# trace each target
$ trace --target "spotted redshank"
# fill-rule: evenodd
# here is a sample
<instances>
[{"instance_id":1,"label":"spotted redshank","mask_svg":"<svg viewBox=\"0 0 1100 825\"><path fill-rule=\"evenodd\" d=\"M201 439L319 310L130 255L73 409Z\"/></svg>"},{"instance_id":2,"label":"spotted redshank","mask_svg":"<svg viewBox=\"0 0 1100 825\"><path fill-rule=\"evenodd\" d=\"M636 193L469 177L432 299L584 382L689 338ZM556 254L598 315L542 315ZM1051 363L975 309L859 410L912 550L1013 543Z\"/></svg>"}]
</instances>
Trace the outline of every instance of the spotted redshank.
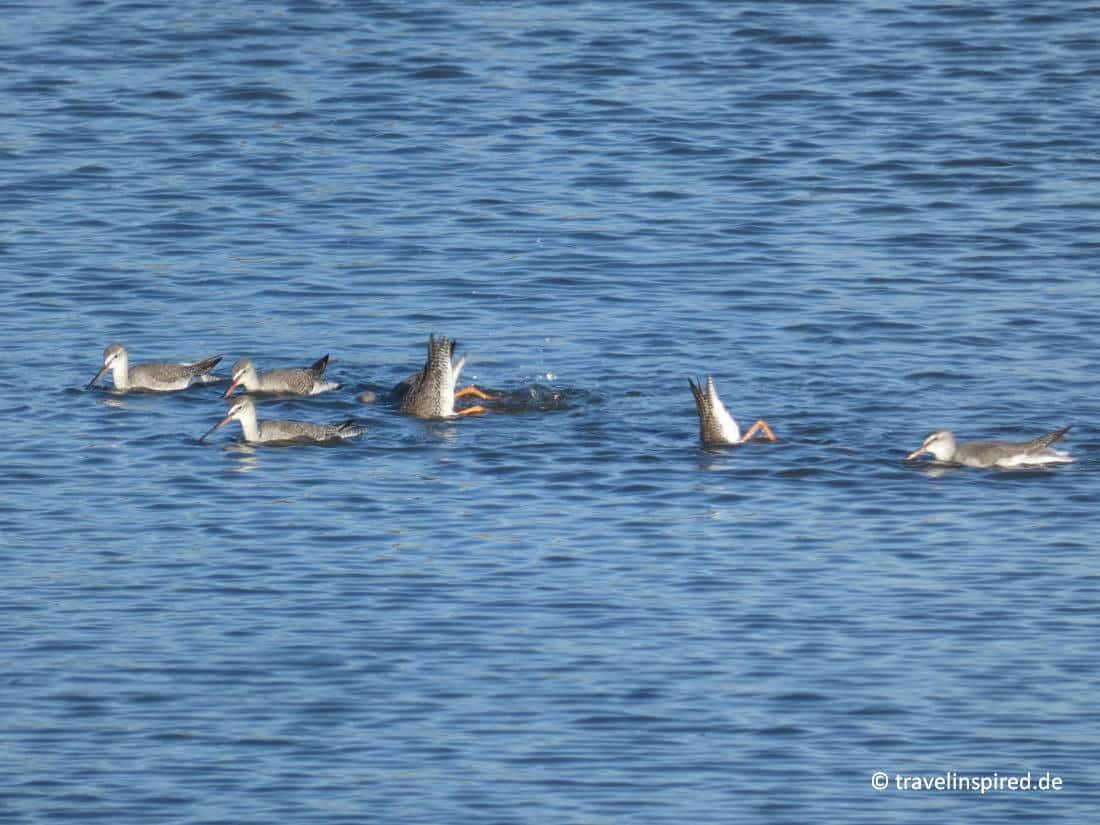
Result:
<instances>
[{"instance_id":1,"label":"spotted redshank","mask_svg":"<svg viewBox=\"0 0 1100 825\"><path fill-rule=\"evenodd\" d=\"M712 378L708 374L705 384L688 379L694 396L700 421L700 435L703 445L737 444L747 442L760 430L769 441L777 440L770 427L763 419L758 419L743 437L737 423L727 410L716 392Z\"/></svg>"},{"instance_id":2,"label":"spotted redshank","mask_svg":"<svg viewBox=\"0 0 1100 825\"><path fill-rule=\"evenodd\" d=\"M1074 460L1067 451L1055 449L1049 446L1062 438L1071 427L1067 426L1027 442L984 441L958 444L953 433L947 430L937 430L926 437L919 448L907 456L905 460L913 460L925 453L931 454L935 460L944 463L983 468L1002 468L1036 467L1052 464L1070 463Z\"/></svg>"},{"instance_id":3,"label":"spotted redshank","mask_svg":"<svg viewBox=\"0 0 1100 825\"><path fill-rule=\"evenodd\" d=\"M270 420L259 423L254 402L250 396L243 395L230 402L226 416L199 438L200 442L217 430L234 420L240 422L246 442L256 443L287 442L323 442L360 436L365 430L351 419L337 424L316 424L308 422L288 420Z\"/></svg>"},{"instance_id":4,"label":"spotted redshank","mask_svg":"<svg viewBox=\"0 0 1100 825\"><path fill-rule=\"evenodd\" d=\"M323 380L330 356L326 355L307 368L280 369L264 373L258 374L252 361L246 358L236 361L233 365L231 373L231 383L222 397L229 398L238 387L243 386L247 392L273 393L296 395L313 395L336 389L339 385L334 382Z\"/></svg>"},{"instance_id":5,"label":"spotted redshank","mask_svg":"<svg viewBox=\"0 0 1100 825\"><path fill-rule=\"evenodd\" d=\"M116 390L125 392L131 390L171 391L184 389L210 372L222 359L221 355L193 362L152 362L129 366L127 349L119 343L112 343L104 350L102 367L95 377L85 388L90 390L110 369Z\"/></svg>"},{"instance_id":6,"label":"spotted redshank","mask_svg":"<svg viewBox=\"0 0 1100 825\"><path fill-rule=\"evenodd\" d=\"M441 418L486 412L486 408L480 405L465 408L456 412L454 403L457 398L473 396L483 400L494 400L495 396L490 395L473 386L469 386L456 392L458 380L467 358L465 354L455 362L453 357L458 344L445 337L436 338L433 334L429 340L427 361L422 370L398 386L394 391L401 397L400 412L422 418Z\"/></svg>"}]
</instances>

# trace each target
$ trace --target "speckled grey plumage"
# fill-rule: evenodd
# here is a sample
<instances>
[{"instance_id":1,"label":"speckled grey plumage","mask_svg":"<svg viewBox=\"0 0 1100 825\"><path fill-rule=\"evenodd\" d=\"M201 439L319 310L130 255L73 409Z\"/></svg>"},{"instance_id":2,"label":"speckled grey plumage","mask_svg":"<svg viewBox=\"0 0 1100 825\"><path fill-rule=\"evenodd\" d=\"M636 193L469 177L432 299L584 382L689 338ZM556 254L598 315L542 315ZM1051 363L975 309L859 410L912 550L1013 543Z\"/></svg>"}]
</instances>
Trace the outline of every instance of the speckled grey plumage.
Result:
<instances>
[{"instance_id":1,"label":"speckled grey plumage","mask_svg":"<svg viewBox=\"0 0 1100 825\"><path fill-rule=\"evenodd\" d=\"M200 437L200 441L235 419L241 424L245 441L252 443L291 442L322 442L355 437L362 434L363 428L351 419L337 424L315 424L310 422L287 420L272 420L259 422L253 400L247 395L230 402L226 416Z\"/></svg>"},{"instance_id":2,"label":"speckled grey plumage","mask_svg":"<svg viewBox=\"0 0 1100 825\"><path fill-rule=\"evenodd\" d=\"M128 352L124 346L113 342L104 349L103 366L86 388L93 386L110 370L116 389L123 391L135 390L172 391L186 388L197 378L210 372L223 359L220 355L192 362L150 362L129 367Z\"/></svg>"},{"instance_id":3,"label":"speckled grey plumage","mask_svg":"<svg viewBox=\"0 0 1100 825\"><path fill-rule=\"evenodd\" d=\"M700 437L703 445L735 444L741 441L740 429L719 398L711 376L707 375L704 383L688 379L695 401L700 423Z\"/></svg>"},{"instance_id":4,"label":"speckled grey plumage","mask_svg":"<svg viewBox=\"0 0 1100 825\"><path fill-rule=\"evenodd\" d=\"M240 359L234 363L231 373L232 380L223 397L229 397L237 386L243 385L248 392L277 393L299 395L310 395L337 388L338 384L323 381L330 355L326 355L307 368L278 369L259 375L252 361L246 358Z\"/></svg>"},{"instance_id":5,"label":"speckled grey plumage","mask_svg":"<svg viewBox=\"0 0 1100 825\"><path fill-rule=\"evenodd\" d=\"M937 430L926 437L920 448L909 455L906 459L911 460L924 453L931 453L938 461L980 468L1009 468L1073 462L1072 457L1065 451L1053 449L1049 446L1061 439L1071 427L1067 426L1027 442L983 441L957 444L953 433L947 430Z\"/></svg>"},{"instance_id":6,"label":"speckled grey plumage","mask_svg":"<svg viewBox=\"0 0 1100 825\"><path fill-rule=\"evenodd\" d=\"M307 441L324 441L352 437L363 431L350 420L337 424L316 424L308 422L288 420L268 420L259 423L259 436L257 440L261 442L306 440Z\"/></svg>"},{"instance_id":7,"label":"speckled grey plumage","mask_svg":"<svg viewBox=\"0 0 1100 825\"><path fill-rule=\"evenodd\" d=\"M466 359L465 355L454 362L454 355L458 344L445 337L436 338L433 334L429 340L427 361L422 370L410 379L401 399L400 412L422 418L438 418L454 416L454 397L458 379Z\"/></svg>"}]
</instances>

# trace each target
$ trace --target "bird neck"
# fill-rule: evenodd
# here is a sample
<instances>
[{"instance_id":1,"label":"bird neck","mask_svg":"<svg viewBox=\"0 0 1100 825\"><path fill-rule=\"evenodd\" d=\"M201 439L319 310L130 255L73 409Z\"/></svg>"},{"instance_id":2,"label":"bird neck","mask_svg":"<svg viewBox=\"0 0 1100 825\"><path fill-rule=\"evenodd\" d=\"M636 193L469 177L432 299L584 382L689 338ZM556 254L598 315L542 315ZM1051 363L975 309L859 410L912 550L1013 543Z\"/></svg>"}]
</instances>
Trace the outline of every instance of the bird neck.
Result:
<instances>
[{"instance_id":1,"label":"bird neck","mask_svg":"<svg viewBox=\"0 0 1100 825\"><path fill-rule=\"evenodd\" d=\"M115 388L123 391L128 390L130 386L129 375L128 359L126 355L121 355L115 359L112 365L112 375Z\"/></svg>"},{"instance_id":2,"label":"bird neck","mask_svg":"<svg viewBox=\"0 0 1100 825\"><path fill-rule=\"evenodd\" d=\"M255 442L260 440L260 435L259 426L255 410L242 411L238 419L241 425L246 441Z\"/></svg>"}]
</instances>

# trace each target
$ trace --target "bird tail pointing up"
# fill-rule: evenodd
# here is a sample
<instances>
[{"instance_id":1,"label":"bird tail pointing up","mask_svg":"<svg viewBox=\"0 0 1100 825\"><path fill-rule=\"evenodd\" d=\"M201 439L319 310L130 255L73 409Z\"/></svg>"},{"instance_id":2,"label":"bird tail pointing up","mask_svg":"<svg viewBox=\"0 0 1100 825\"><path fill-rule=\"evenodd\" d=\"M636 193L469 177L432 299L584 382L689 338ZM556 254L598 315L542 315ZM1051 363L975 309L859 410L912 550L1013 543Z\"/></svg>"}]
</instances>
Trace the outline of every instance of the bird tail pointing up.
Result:
<instances>
[{"instance_id":1,"label":"bird tail pointing up","mask_svg":"<svg viewBox=\"0 0 1100 825\"><path fill-rule=\"evenodd\" d=\"M211 371L222 359L223 355L218 355L198 361L192 363L188 365L192 375L204 375Z\"/></svg>"},{"instance_id":2,"label":"bird tail pointing up","mask_svg":"<svg viewBox=\"0 0 1100 825\"><path fill-rule=\"evenodd\" d=\"M309 372L313 373L316 379L322 378L327 368L329 360L329 354L328 353L311 365L308 369Z\"/></svg>"},{"instance_id":3,"label":"bird tail pointing up","mask_svg":"<svg viewBox=\"0 0 1100 825\"><path fill-rule=\"evenodd\" d=\"M1039 437L1029 444L1029 451L1043 449L1059 440L1070 430L1072 425L1068 425L1049 434Z\"/></svg>"}]
</instances>

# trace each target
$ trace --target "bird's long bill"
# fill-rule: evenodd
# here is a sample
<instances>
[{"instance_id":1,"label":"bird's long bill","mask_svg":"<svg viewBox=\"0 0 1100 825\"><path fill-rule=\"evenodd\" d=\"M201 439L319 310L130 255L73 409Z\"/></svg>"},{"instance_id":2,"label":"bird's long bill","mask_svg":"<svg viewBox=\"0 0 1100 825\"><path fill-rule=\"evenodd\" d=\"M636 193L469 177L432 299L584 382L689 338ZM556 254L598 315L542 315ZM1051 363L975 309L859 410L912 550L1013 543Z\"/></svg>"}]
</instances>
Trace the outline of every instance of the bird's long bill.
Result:
<instances>
[{"instance_id":1,"label":"bird's long bill","mask_svg":"<svg viewBox=\"0 0 1100 825\"><path fill-rule=\"evenodd\" d=\"M199 442L203 441L210 435L234 419L230 416L226 416L199 438Z\"/></svg>"},{"instance_id":2,"label":"bird's long bill","mask_svg":"<svg viewBox=\"0 0 1100 825\"><path fill-rule=\"evenodd\" d=\"M915 459L926 451L923 446L922 447L908 455L905 460L908 461Z\"/></svg>"},{"instance_id":3,"label":"bird's long bill","mask_svg":"<svg viewBox=\"0 0 1100 825\"><path fill-rule=\"evenodd\" d=\"M85 387L86 390L91 388L98 383L98 382L107 372L111 368L107 365L104 365L99 371L93 379Z\"/></svg>"},{"instance_id":4,"label":"bird's long bill","mask_svg":"<svg viewBox=\"0 0 1100 825\"><path fill-rule=\"evenodd\" d=\"M229 386L223 395L223 398L229 398L237 387L241 385L241 381L233 381Z\"/></svg>"}]
</instances>

